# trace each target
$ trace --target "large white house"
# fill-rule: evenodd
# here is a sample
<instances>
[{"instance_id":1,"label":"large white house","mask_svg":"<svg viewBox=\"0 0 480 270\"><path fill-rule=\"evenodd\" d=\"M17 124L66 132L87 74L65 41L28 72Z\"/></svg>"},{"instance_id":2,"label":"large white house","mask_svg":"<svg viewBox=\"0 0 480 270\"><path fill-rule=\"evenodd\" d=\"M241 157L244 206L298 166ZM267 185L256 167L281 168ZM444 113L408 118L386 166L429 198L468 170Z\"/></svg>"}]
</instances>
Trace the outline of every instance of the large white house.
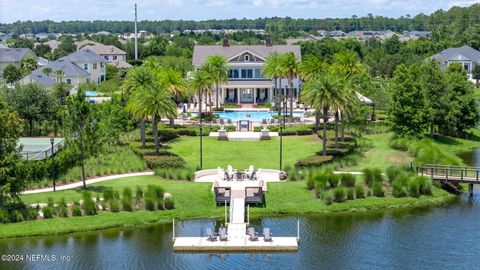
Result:
<instances>
[{"instance_id":1,"label":"large white house","mask_svg":"<svg viewBox=\"0 0 480 270\"><path fill-rule=\"evenodd\" d=\"M206 60L208 56L215 55L223 55L227 60L229 71L228 83L220 86L219 100L219 104L228 103L233 103L240 105L245 103L254 105L258 103L269 102L273 102L276 94L274 91L274 84L272 79L267 78L263 75L262 70L265 63L265 59L274 52L281 53L293 52L298 59L301 59L300 45L272 45L271 41L267 41L265 45L239 45L229 46L228 40L224 40L223 45L197 45L194 47L192 63L197 70ZM295 99L298 95L299 83L298 77L293 83ZM284 78L281 83L282 88L287 87L288 81Z\"/></svg>"},{"instance_id":2,"label":"large white house","mask_svg":"<svg viewBox=\"0 0 480 270\"><path fill-rule=\"evenodd\" d=\"M127 53L124 51L120 49L115 46L111 45L96 44L94 45L87 45L83 48L90 49L95 52L99 56L104 58L106 63L110 65L114 66L118 68L128 68L133 67L128 63L126 61L126 57Z\"/></svg>"}]
</instances>

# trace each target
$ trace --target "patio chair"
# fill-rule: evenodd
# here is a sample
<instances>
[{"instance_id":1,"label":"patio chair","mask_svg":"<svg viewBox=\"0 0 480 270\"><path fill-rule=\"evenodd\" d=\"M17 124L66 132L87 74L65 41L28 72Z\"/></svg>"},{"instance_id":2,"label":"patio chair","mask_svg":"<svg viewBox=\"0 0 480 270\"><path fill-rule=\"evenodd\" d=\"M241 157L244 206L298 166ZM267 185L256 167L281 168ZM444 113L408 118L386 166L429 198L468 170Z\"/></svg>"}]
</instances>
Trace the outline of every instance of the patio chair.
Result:
<instances>
[{"instance_id":1,"label":"patio chair","mask_svg":"<svg viewBox=\"0 0 480 270\"><path fill-rule=\"evenodd\" d=\"M272 240L270 229L271 228L263 228L264 241L267 242L271 242Z\"/></svg>"},{"instance_id":2,"label":"patio chair","mask_svg":"<svg viewBox=\"0 0 480 270\"><path fill-rule=\"evenodd\" d=\"M267 120L266 119L262 119L262 124L265 125L267 124Z\"/></svg>"},{"instance_id":3,"label":"patio chair","mask_svg":"<svg viewBox=\"0 0 480 270\"><path fill-rule=\"evenodd\" d=\"M252 165L250 165L248 171L246 172L247 176L247 177L249 180L253 180L253 176L255 172L254 170L254 166Z\"/></svg>"},{"instance_id":4,"label":"patio chair","mask_svg":"<svg viewBox=\"0 0 480 270\"><path fill-rule=\"evenodd\" d=\"M228 173L230 179L232 179L234 174L234 171L231 165L228 165L227 169Z\"/></svg>"},{"instance_id":5,"label":"patio chair","mask_svg":"<svg viewBox=\"0 0 480 270\"><path fill-rule=\"evenodd\" d=\"M217 238L212 231L211 228L206 228L206 234L208 238L207 239L207 240L212 242L217 241Z\"/></svg>"},{"instance_id":6,"label":"patio chair","mask_svg":"<svg viewBox=\"0 0 480 270\"><path fill-rule=\"evenodd\" d=\"M249 227L247 230L247 235L251 236L249 238L250 241L256 241L258 240L258 236L257 236L254 228L253 227Z\"/></svg>"},{"instance_id":7,"label":"patio chair","mask_svg":"<svg viewBox=\"0 0 480 270\"><path fill-rule=\"evenodd\" d=\"M232 120L230 119L231 118L227 119L227 124L231 125L232 124Z\"/></svg>"},{"instance_id":8,"label":"patio chair","mask_svg":"<svg viewBox=\"0 0 480 270\"><path fill-rule=\"evenodd\" d=\"M225 227L221 227L219 230L219 237L220 241L227 241L228 239L227 231Z\"/></svg>"},{"instance_id":9,"label":"patio chair","mask_svg":"<svg viewBox=\"0 0 480 270\"><path fill-rule=\"evenodd\" d=\"M220 125L224 125L225 124L224 119L221 118L219 119Z\"/></svg>"},{"instance_id":10,"label":"patio chair","mask_svg":"<svg viewBox=\"0 0 480 270\"><path fill-rule=\"evenodd\" d=\"M217 124L217 119L213 119L212 122L212 124Z\"/></svg>"},{"instance_id":11,"label":"patio chair","mask_svg":"<svg viewBox=\"0 0 480 270\"><path fill-rule=\"evenodd\" d=\"M224 170L224 178L223 179L227 181L233 180L232 179L226 170L225 172Z\"/></svg>"}]
</instances>

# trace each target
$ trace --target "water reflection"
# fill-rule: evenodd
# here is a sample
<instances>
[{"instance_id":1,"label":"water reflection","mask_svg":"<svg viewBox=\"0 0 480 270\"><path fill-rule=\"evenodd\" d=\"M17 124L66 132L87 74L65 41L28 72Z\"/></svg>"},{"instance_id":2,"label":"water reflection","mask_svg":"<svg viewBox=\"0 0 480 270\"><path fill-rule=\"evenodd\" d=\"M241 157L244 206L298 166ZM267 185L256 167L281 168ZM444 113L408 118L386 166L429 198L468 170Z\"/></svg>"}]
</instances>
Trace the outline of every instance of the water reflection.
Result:
<instances>
[{"instance_id":1,"label":"water reflection","mask_svg":"<svg viewBox=\"0 0 480 270\"><path fill-rule=\"evenodd\" d=\"M426 207L413 209L399 209L386 212L378 211L358 213L320 215L311 215L300 217L280 217L251 220L252 226L259 230L264 227L270 227L275 236L295 236L297 220L301 222L301 240L299 252L290 253L174 253L172 249L172 227L168 224L58 236L8 240L0 240L0 254L55 254L72 256L71 262L35 262L1 263L0 269L173 269L353 269L383 269L387 268L402 269L475 269L480 263L480 258L475 255L480 245L477 241L480 237L480 232L477 228L480 221L480 212L479 195L477 192L472 200L461 198L441 208ZM219 228L222 220L191 220L177 223L176 234L183 236L198 236L206 227Z\"/></svg>"}]
</instances>

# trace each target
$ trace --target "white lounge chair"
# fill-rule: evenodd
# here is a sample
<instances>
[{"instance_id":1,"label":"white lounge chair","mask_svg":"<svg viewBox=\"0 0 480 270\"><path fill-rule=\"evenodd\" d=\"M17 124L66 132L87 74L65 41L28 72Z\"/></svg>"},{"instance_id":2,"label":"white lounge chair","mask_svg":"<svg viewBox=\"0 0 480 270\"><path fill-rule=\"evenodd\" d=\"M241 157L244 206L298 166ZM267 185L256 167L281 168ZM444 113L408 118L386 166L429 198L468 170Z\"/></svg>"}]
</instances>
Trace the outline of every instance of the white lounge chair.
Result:
<instances>
[{"instance_id":1,"label":"white lounge chair","mask_svg":"<svg viewBox=\"0 0 480 270\"><path fill-rule=\"evenodd\" d=\"M250 165L249 168L246 173L247 174L247 178L251 180L253 180L253 176L255 172L254 170L254 166L252 165Z\"/></svg>"},{"instance_id":2,"label":"white lounge chair","mask_svg":"<svg viewBox=\"0 0 480 270\"><path fill-rule=\"evenodd\" d=\"M228 175L230 179L233 179L234 171L232 166L230 165L228 165L227 169Z\"/></svg>"}]
</instances>

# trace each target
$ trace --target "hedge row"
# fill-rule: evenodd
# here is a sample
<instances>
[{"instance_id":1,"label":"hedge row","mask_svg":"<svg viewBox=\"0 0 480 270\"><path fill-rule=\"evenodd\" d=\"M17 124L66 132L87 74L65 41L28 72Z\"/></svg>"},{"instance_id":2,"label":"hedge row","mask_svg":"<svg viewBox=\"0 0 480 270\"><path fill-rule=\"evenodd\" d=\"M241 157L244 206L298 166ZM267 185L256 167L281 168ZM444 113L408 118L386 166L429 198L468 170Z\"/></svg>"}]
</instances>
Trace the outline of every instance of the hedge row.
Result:
<instances>
[{"instance_id":1,"label":"hedge row","mask_svg":"<svg viewBox=\"0 0 480 270\"><path fill-rule=\"evenodd\" d=\"M311 125L298 125L296 126L287 126L283 129L282 134L286 136L295 135L309 135L313 134L313 128L315 128ZM271 126L267 126L268 130L272 132L280 132L280 128L279 126L269 125ZM263 127L255 127L254 130L256 132L260 132L262 128Z\"/></svg>"},{"instance_id":2,"label":"hedge row","mask_svg":"<svg viewBox=\"0 0 480 270\"><path fill-rule=\"evenodd\" d=\"M325 156L318 155L314 155L303 159L296 162L295 165L297 167L314 167L319 166L326 163L330 162L333 160L333 156L329 155Z\"/></svg>"}]
</instances>

